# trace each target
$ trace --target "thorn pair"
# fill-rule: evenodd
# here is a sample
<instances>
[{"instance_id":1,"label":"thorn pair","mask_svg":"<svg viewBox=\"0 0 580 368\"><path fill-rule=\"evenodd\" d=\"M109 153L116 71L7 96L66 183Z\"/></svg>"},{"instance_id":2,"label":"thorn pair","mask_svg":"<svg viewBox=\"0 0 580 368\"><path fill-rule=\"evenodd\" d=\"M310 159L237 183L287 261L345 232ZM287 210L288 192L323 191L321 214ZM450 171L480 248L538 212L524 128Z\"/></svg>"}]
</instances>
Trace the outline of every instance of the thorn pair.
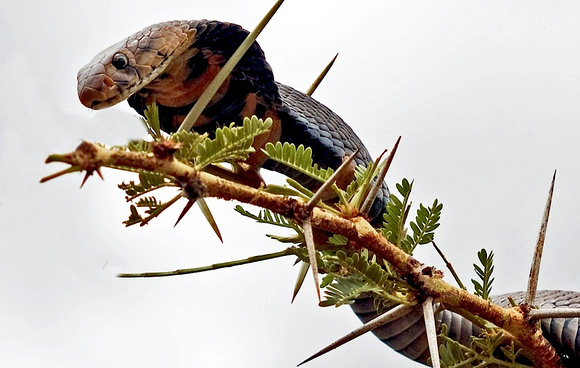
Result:
<instances>
[{"instance_id":1,"label":"thorn pair","mask_svg":"<svg viewBox=\"0 0 580 368\"><path fill-rule=\"evenodd\" d=\"M316 257L316 251L313 234L311 223L312 214L312 210L330 189L339 178L343 177L348 169L350 169L350 164L352 163L358 152L358 150L345 159L342 164L320 188L315 193L306 204L306 218L303 220L302 225L304 231L304 235L315 286L319 302L321 302L321 296L318 275L318 267Z\"/></svg>"},{"instance_id":2,"label":"thorn pair","mask_svg":"<svg viewBox=\"0 0 580 368\"><path fill-rule=\"evenodd\" d=\"M196 199L189 199L187 203L180 214L174 226L175 227L179 223L192 207L197 201L199 207L206 219L221 242L223 243L223 239L220 232L219 228L204 198L201 197Z\"/></svg>"},{"instance_id":3,"label":"thorn pair","mask_svg":"<svg viewBox=\"0 0 580 368\"><path fill-rule=\"evenodd\" d=\"M380 315L372 320L364 324L316 353L297 365L302 365L333 350L338 347L368 332L399 319L402 318L416 308L416 304L404 305L401 304ZM437 335L432 297L428 297L422 304L424 318L430 353L432 360L432 366L436 368L440 367L437 339Z\"/></svg>"},{"instance_id":4,"label":"thorn pair","mask_svg":"<svg viewBox=\"0 0 580 368\"><path fill-rule=\"evenodd\" d=\"M345 176L351 169L351 164L359 151L359 149L352 154L346 157L343 162L330 177L314 194L306 204L306 216L302 223L306 245L308 252L310 264L312 268L312 273L319 302L321 302L321 296L318 275L318 268L316 258L316 250L313 235L311 221L313 209L339 179ZM399 137L374 183L372 185L360 211L362 215L367 215L372 205L383 182L398 147L401 137ZM382 154L375 163L375 167L378 167Z\"/></svg>"}]
</instances>

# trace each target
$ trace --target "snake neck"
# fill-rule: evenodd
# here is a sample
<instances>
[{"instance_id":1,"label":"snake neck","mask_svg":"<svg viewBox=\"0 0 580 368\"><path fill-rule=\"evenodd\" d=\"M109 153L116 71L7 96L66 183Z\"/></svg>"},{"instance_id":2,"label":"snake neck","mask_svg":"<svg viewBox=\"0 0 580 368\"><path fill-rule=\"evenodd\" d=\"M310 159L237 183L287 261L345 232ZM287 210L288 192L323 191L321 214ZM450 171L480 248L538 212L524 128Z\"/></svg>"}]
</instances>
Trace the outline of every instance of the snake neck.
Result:
<instances>
[{"instance_id":1,"label":"snake neck","mask_svg":"<svg viewBox=\"0 0 580 368\"><path fill-rule=\"evenodd\" d=\"M213 79L247 36L249 32L236 24L213 21L201 20L191 24L196 29L196 33L190 44L163 74L136 93L128 98L129 105L142 115L147 105L155 101L159 109L159 117L162 130L169 133L176 131L187 114ZM195 124L195 131L213 133L217 127L233 122L240 123L243 117L254 115L266 117L275 117L277 108L280 104L280 97L271 67L266 61L264 53L255 41L227 78Z\"/></svg>"}]
</instances>

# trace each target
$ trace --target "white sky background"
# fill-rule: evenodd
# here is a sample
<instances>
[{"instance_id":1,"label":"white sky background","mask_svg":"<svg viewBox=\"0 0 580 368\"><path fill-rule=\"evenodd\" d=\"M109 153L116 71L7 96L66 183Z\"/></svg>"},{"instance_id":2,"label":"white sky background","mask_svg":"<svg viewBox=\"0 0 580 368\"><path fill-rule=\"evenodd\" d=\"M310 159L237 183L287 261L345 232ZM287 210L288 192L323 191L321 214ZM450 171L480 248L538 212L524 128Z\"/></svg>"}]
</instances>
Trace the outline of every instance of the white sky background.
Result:
<instances>
[{"instance_id":1,"label":"white sky background","mask_svg":"<svg viewBox=\"0 0 580 368\"><path fill-rule=\"evenodd\" d=\"M124 228L129 208L116 184L133 177L104 170L105 181L91 180L79 191L82 176L74 174L40 185L38 179L65 167L42 164L48 153L72 151L82 139L117 145L145 135L138 120L125 103L104 111L89 111L79 103L76 93L76 72L99 51L150 24L166 20L208 18L240 23L251 30L274 0L230 1L2 1L0 7L0 234L0 366L85 367L291 367L359 324L349 308L319 308L310 281L292 306L289 302L297 271L290 258L197 275L158 279L117 279L116 273L168 270L199 266L283 249L262 234L268 230L234 213L233 204L209 201L226 241L221 245L196 209L174 229L179 207L144 228ZM337 1L287 0L259 39L278 80L304 91L337 51L339 60L314 96L347 120L375 156L402 135L402 143L388 178L391 189L403 176L415 180L414 203L431 203L435 197L444 203L442 224L435 237L468 285L477 251L483 247L495 251L496 293L525 289L529 265L553 169L559 169L540 282L540 288L579 290L580 220L580 5L575 1L452 1ZM306 367L415 367L369 334L311 363ZM432 249L424 248L415 253L421 261L444 268Z\"/></svg>"}]
</instances>

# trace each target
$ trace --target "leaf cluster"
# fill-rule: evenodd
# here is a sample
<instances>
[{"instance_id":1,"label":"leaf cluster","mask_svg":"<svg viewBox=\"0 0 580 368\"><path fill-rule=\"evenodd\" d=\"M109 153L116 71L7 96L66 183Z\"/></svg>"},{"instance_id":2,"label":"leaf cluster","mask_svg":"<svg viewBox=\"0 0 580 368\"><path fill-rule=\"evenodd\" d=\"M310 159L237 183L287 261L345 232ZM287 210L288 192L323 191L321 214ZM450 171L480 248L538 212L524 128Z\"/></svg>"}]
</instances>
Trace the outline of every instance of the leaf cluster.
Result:
<instances>
[{"instance_id":1,"label":"leaf cluster","mask_svg":"<svg viewBox=\"0 0 580 368\"><path fill-rule=\"evenodd\" d=\"M517 368L532 367L532 365L525 365L515 360L521 355L521 350L516 350L513 341L507 343L502 331L500 330L492 334L484 333L482 337L471 336L472 341L469 347L463 345L455 341L448 337L449 328L446 324L442 324L439 339L442 343L439 348L440 360L441 366L445 368L464 367L481 367L500 368L504 367L509 368Z\"/></svg>"},{"instance_id":2,"label":"leaf cluster","mask_svg":"<svg viewBox=\"0 0 580 368\"><path fill-rule=\"evenodd\" d=\"M270 193L296 196L308 201L315 193L309 188L320 186L316 185L305 186L301 183L311 182L325 183L335 171L331 168L321 168L312 160L312 149L300 145L296 148L295 144L278 142L274 144L268 143L263 151L273 161L285 166L287 173L292 172L303 177L300 184L297 180L288 178L287 182L291 188L274 185L269 185L267 189ZM369 193L374 180L382 166L375 163L370 163L366 166L359 165L355 168L354 179L346 188L340 188L336 185L331 186L338 198L332 207L324 202L319 202L319 207L348 218L354 214L359 213L360 209Z\"/></svg>"},{"instance_id":3,"label":"leaf cluster","mask_svg":"<svg viewBox=\"0 0 580 368\"><path fill-rule=\"evenodd\" d=\"M323 278L321 287L325 288L326 299L320 304L323 306L351 304L356 298L370 296L374 298L377 309L381 310L394 302L399 303L408 302L410 287L395 274L386 263L368 255L368 251L356 252L345 247L349 240L344 236L330 235L327 244L318 244L319 272L328 274ZM418 245L430 242L439 223L442 206L436 199L430 207L420 205L415 220L411 223L412 235L407 235L406 221L410 206L410 195L413 184L405 179L396 186L403 199L393 194L388 205L383 232L387 238L409 253ZM333 170L321 169L312 162L312 149L279 142L275 144L268 144L264 151L271 159L315 180L323 182L331 176ZM354 180L343 190L333 187L340 201L344 217L362 203L374 178L382 166L372 163L365 167L356 167ZM284 242L291 242L304 247L304 238L300 227L289 220L273 216L266 211L253 215L239 207L238 212L259 222L287 227L292 224L297 236L285 237L269 236ZM291 179L287 179L291 187L269 186L270 192L285 195L295 195L307 200L313 196L313 192ZM297 284L298 289L306 273L302 267ZM324 203L319 203L320 208L329 209ZM308 262L308 258L300 258L303 262Z\"/></svg>"},{"instance_id":4,"label":"leaf cluster","mask_svg":"<svg viewBox=\"0 0 580 368\"><path fill-rule=\"evenodd\" d=\"M225 163L234 163L245 160L256 150L252 146L255 137L268 131L273 123L271 119L262 120L254 116L250 118L244 118L242 126L237 126L233 123L216 130L214 139L209 138L207 134L200 134L194 131L179 131L168 136L164 136L160 131L157 106L154 104L146 108L144 122L153 141L147 140L140 140L132 141L125 147L121 147L117 149L127 149L134 152L153 153L157 144L164 144L172 149L168 151L173 158L201 170L210 165ZM143 225L147 223L181 198L181 192L166 203L152 195L145 198L138 198L164 187L178 187L178 183L170 176L154 172L139 170L138 181L123 182L119 186L126 194L126 198L129 203L137 200L130 208L130 216L124 223L128 226L139 223ZM204 214L210 223L214 220L205 204L198 201ZM144 209L145 217L140 213L139 209ZM182 215L189 209L188 204ZM129 170L131 168L119 168ZM216 231L216 226L212 225Z\"/></svg>"},{"instance_id":5,"label":"leaf cluster","mask_svg":"<svg viewBox=\"0 0 580 368\"><path fill-rule=\"evenodd\" d=\"M300 226L294 221L283 216L266 209L260 210L258 214L256 215L246 210L241 206L237 205L234 210L242 215L252 219L259 223L264 224L272 225L293 230L295 234L291 236L284 236L269 234L266 236L284 243L288 243L299 244L304 242L303 232Z\"/></svg>"},{"instance_id":6,"label":"leaf cluster","mask_svg":"<svg viewBox=\"0 0 580 368\"><path fill-rule=\"evenodd\" d=\"M126 199L129 201L136 197L144 194L153 190L166 186L170 186L175 185L173 180L164 175L153 172L145 171L140 171L138 178L138 182L132 181L128 183L123 182L117 186L126 193Z\"/></svg>"},{"instance_id":7,"label":"leaf cluster","mask_svg":"<svg viewBox=\"0 0 580 368\"><path fill-rule=\"evenodd\" d=\"M387 210L384 216L384 221L382 231L385 237L391 242L399 247L407 253L412 255L417 246L430 243L434 238L434 231L440 226L439 222L443 206L436 198L430 207L426 207L422 204L420 204L416 214L415 220L409 223L413 235L409 234L406 226L407 220L411 207L410 195L413 187L413 183L404 178L401 183L397 184L396 188L401 198L394 193L391 194L390 201L387 205Z\"/></svg>"},{"instance_id":8,"label":"leaf cluster","mask_svg":"<svg viewBox=\"0 0 580 368\"><path fill-rule=\"evenodd\" d=\"M365 250L349 254L343 250L337 250L334 255L325 256L327 274L321 286L325 288L326 299L321 302L321 306L337 306L353 303L355 299L365 296L372 296L375 300L375 304L383 304L379 301L386 300L391 302L402 303L407 302L404 296L408 291L408 285L404 284L390 268L378 263L376 257L369 257L369 252Z\"/></svg>"},{"instance_id":9,"label":"leaf cluster","mask_svg":"<svg viewBox=\"0 0 580 368\"><path fill-rule=\"evenodd\" d=\"M334 170L330 168L320 168L317 164L313 162L312 155L312 151L311 147L305 148L302 144L297 147L292 143L284 142L285 143L277 142L275 143L277 144L267 143L263 150L271 160L282 164L288 167L289 169L322 183L326 181L332 174Z\"/></svg>"},{"instance_id":10,"label":"leaf cluster","mask_svg":"<svg viewBox=\"0 0 580 368\"><path fill-rule=\"evenodd\" d=\"M223 127L216 130L214 139L204 139L195 145L194 156L189 159L194 161L198 169L202 169L210 164L226 162L242 161L247 159L255 150L252 145L256 136L263 134L269 130L272 124L272 119L269 118L264 121L254 116L251 118L244 118L242 126L237 126L232 122L229 127Z\"/></svg>"}]
</instances>

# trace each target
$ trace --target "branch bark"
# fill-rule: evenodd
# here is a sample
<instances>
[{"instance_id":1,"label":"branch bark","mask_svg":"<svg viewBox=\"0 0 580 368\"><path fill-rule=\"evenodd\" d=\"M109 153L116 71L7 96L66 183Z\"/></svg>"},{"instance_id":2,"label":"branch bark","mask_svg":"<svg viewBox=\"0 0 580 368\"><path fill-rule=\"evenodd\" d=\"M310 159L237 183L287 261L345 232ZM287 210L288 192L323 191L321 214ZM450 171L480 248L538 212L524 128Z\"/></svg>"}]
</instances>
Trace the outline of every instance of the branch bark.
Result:
<instances>
[{"instance_id":1,"label":"branch bark","mask_svg":"<svg viewBox=\"0 0 580 368\"><path fill-rule=\"evenodd\" d=\"M442 273L432 267L427 267L388 241L380 234L363 218L346 219L315 207L310 213L306 203L298 199L279 196L223 179L205 172L196 171L193 167L173 159L172 155L134 152L106 148L100 145L83 141L75 151L67 154L49 156L45 162L62 162L90 175L101 167L131 168L138 170L154 171L172 176L179 182L188 197L214 197L226 200L234 200L258 206L296 220L301 223L307 216L311 215L311 224L315 228L349 237L348 246L357 249L365 248L389 262L401 277L421 291L425 298L432 297L435 301L456 309L464 309L485 319L502 328L526 347L533 357L535 366L546 368L558 368L563 367L555 350L542 335L542 331L535 323L531 323L530 314L531 307L526 305L507 309L494 305L464 290L455 287L442 280ZM41 181L51 180L56 175L51 175ZM72 171L68 168L63 174Z\"/></svg>"}]
</instances>

